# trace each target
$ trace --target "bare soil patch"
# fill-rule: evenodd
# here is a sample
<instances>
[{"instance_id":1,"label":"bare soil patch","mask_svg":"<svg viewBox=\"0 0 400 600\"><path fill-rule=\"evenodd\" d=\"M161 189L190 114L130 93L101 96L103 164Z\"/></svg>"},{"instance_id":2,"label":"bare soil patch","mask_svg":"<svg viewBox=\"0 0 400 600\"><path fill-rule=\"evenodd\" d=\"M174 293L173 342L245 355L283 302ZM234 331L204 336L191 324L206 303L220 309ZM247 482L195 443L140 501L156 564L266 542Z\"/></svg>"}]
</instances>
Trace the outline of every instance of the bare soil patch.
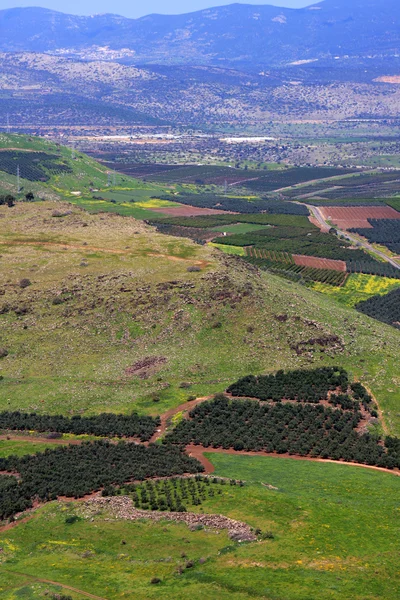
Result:
<instances>
[{"instance_id":1,"label":"bare soil patch","mask_svg":"<svg viewBox=\"0 0 400 600\"><path fill-rule=\"evenodd\" d=\"M152 374L153 374L159 370L163 364L167 362L167 358L160 356L158 357L155 356L151 357L147 357L137 362L131 366L125 369L125 375L130 376L137 376L142 379L146 379Z\"/></svg>"},{"instance_id":2,"label":"bare soil patch","mask_svg":"<svg viewBox=\"0 0 400 600\"><path fill-rule=\"evenodd\" d=\"M189 216L219 215L217 214L238 214L232 212L215 209L211 209L191 206L189 205L181 205L183 206L171 207L161 207L147 209L154 212L161 213L166 215L180 217Z\"/></svg>"},{"instance_id":3,"label":"bare soil patch","mask_svg":"<svg viewBox=\"0 0 400 600\"><path fill-rule=\"evenodd\" d=\"M309 267L320 269L327 269L342 272L346 272L347 269L345 261L337 260L301 255L293 255L293 258L296 265L304 266Z\"/></svg>"},{"instance_id":4,"label":"bare soil patch","mask_svg":"<svg viewBox=\"0 0 400 600\"><path fill-rule=\"evenodd\" d=\"M400 219L400 213L391 207L387 206L373 206L369 207L319 207L320 212L326 220L332 221L335 225L341 229L362 228L370 228L372 227L368 221L368 219Z\"/></svg>"}]
</instances>

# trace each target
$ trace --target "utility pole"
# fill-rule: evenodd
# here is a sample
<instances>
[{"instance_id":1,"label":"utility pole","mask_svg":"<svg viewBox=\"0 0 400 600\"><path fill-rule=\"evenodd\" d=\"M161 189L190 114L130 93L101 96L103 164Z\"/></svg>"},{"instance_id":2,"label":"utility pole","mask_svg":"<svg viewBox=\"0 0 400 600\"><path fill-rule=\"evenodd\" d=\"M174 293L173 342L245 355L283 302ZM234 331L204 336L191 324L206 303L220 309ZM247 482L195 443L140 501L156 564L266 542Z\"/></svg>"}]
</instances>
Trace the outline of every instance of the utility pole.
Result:
<instances>
[{"instance_id":1,"label":"utility pole","mask_svg":"<svg viewBox=\"0 0 400 600\"><path fill-rule=\"evenodd\" d=\"M224 187L224 194L227 195L228 187L227 180L225 180Z\"/></svg>"},{"instance_id":2,"label":"utility pole","mask_svg":"<svg viewBox=\"0 0 400 600\"><path fill-rule=\"evenodd\" d=\"M10 133L11 131L10 126L9 113L7 113L7 133Z\"/></svg>"},{"instance_id":3,"label":"utility pole","mask_svg":"<svg viewBox=\"0 0 400 600\"><path fill-rule=\"evenodd\" d=\"M75 145L73 142L71 152L71 157L73 161L75 158Z\"/></svg>"},{"instance_id":4,"label":"utility pole","mask_svg":"<svg viewBox=\"0 0 400 600\"><path fill-rule=\"evenodd\" d=\"M111 175L109 171L107 173L107 187L110 187L111 183Z\"/></svg>"},{"instance_id":5,"label":"utility pole","mask_svg":"<svg viewBox=\"0 0 400 600\"><path fill-rule=\"evenodd\" d=\"M113 187L117 186L116 185L116 173L117 172L113 171Z\"/></svg>"},{"instance_id":6,"label":"utility pole","mask_svg":"<svg viewBox=\"0 0 400 600\"><path fill-rule=\"evenodd\" d=\"M21 190L20 189L20 168L18 164L17 167L17 194L19 195Z\"/></svg>"}]
</instances>

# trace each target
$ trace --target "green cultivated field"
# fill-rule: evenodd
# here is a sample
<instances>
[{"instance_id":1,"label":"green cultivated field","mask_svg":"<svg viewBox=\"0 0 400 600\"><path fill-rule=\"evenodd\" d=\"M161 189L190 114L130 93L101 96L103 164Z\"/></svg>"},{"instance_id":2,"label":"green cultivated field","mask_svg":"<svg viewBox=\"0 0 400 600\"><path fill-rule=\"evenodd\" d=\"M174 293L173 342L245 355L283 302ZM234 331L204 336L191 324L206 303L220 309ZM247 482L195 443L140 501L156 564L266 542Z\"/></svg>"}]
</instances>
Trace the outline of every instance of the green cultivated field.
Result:
<instances>
[{"instance_id":1,"label":"green cultivated field","mask_svg":"<svg viewBox=\"0 0 400 600\"><path fill-rule=\"evenodd\" d=\"M351 274L348 278L344 286L340 287L335 287L317 282L309 285L316 291L328 295L338 301L338 302L347 306L353 307L358 303L376 295L384 295L397 288L400 287L400 280L362 274Z\"/></svg>"},{"instance_id":2,"label":"green cultivated field","mask_svg":"<svg viewBox=\"0 0 400 600\"><path fill-rule=\"evenodd\" d=\"M255 231L258 231L264 228L259 225L243 223L236 224L228 225L224 226L220 226L212 228L212 231L223 232L237 234L243 234Z\"/></svg>"},{"instance_id":3,"label":"green cultivated field","mask_svg":"<svg viewBox=\"0 0 400 600\"><path fill-rule=\"evenodd\" d=\"M39 590L50 589L38 580L44 579L63 584L108 600L130 599L147 600L151 598L209 600L230 599L306 600L317 598L323 600L397 600L399 539L398 522L400 479L394 475L344 465L324 464L278 458L231 456L209 453L218 475L244 479L247 484L243 488L227 486L222 494L206 500L201 507L205 513L221 513L269 533L269 540L241 544L229 540L226 533L209 530L191 531L181 524L115 520L106 513L99 514L92 520L82 519L84 512L79 503L53 503L39 510L32 520L0 535L3 552L1 556L0 595L1 600L40 598ZM82 518L73 524L66 524L65 518L75 514ZM162 580L158 585L149 583L154 576ZM271 491L263 483L278 488ZM193 567L185 568L189 560ZM59 592L71 593L59 587Z\"/></svg>"}]
</instances>

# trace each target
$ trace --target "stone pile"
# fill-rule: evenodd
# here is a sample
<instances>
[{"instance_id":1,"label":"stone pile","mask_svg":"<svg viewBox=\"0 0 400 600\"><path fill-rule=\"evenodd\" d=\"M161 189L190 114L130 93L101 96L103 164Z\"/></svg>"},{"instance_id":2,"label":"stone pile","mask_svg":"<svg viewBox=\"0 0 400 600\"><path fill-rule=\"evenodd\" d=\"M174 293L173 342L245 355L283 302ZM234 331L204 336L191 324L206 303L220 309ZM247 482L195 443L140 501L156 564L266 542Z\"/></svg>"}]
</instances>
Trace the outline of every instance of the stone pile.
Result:
<instances>
[{"instance_id":1,"label":"stone pile","mask_svg":"<svg viewBox=\"0 0 400 600\"><path fill-rule=\"evenodd\" d=\"M128 520L149 519L156 522L164 520L185 523L191 530L195 530L200 527L221 530L227 530L230 538L239 542L256 540L256 537L249 525L242 522L231 519L222 515L198 514L187 512L150 511L137 509L130 498L126 496L120 496L116 497L94 497L83 504L83 513L87 519L99 513L99 511L105 510L115 518Z\"/></svg>"}]
</instances>

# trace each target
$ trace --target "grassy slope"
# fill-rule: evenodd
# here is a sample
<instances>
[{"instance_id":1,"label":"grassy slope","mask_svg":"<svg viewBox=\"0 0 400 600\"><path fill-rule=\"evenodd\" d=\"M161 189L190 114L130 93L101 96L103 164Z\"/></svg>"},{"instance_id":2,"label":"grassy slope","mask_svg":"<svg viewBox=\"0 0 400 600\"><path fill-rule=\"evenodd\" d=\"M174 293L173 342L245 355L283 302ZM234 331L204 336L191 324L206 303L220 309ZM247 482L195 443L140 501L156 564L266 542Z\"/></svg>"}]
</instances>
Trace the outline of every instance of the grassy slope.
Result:
<instances>
[{"instance_id":1,"label":"grassy slope","mask_svg":"<svg viewBox=\"0 0 400 600\"><path fill-rule=\"evenodd\" d=\"M33 152L46 152L50 154L56 154L66 161L73 172L51 176L48 182L31 182L23 178L23 174L21 170L21 185L23 193L31 191L39 197L51 200L64 199L69 198L78 203L83 202L86 196L91 197L90 188L106 189L105 194L109 193L107 185L108 181L107 168L93 159L82 153L74 151L74 159L72 149L42 138L0 133L0 150L9 148ZM122 197L127 194L136 199L143 199L148 198L156 193L165 193L165 186L149 185L125 175L115 174L117 190L115 194L122 193ZM17 180L16 176L1 172L0 193L16 193ZM82 200L73 197L72 192L82 192ZM129 187L129 191L122 191ZM100 210L105 208L100 206Z\"/></svg>"},{"instance_id":2,"label":"grassy slope","mask_svg":"<svg viewBox=\"0 0 400 600\"><path fill-rule=\"evenodd\" d=\"M2 568L0 599L7 600L22 597L29 599L41 597L34 592L35 581L20 581L13 572L63 583L110 600L117 600L134 597L138 600L157 598L180 600L220 599L243 600L254 598L273 600L368 600L396 600L398 589L397 555L400 549L397 516L400 479L396 476L354 467L306 462L289 459L219 455L209 453L218 474L247 480L244 488L227 486L222 495L207 499L202 507L206 513L222 513L274 534L274 538L241 546L229 540L225 534L211 531L189 531L185 526L168 523L106 521L107 514L96 516L93 521L83 520L71 525L65 525L65 517L81 511L76 504L54 503L39 510L32 521L0 535ZM177 569L188 561L194 561L194 567L177 574ZM159 586L149 584L153 576L163 579ZM262 483L271 484L279 490L268 490Z\"/></svg>"},{"instance_id":3,"label":"grassy slope","mask_svg":"<svg viewBox=\"0 0 400 600\"><path fill-rule=\"evenodd\" d=\"M9 356L1 360L0 409L29 409L65 413L138 410L156 415L186 400L189 395L206 395L222 390L241 375L290 368L342 364L372 389L382 408L390 431L400 433L398 397L399 332L337 304L329 298L267 274L260 275L235 257L228 257L209 247L201 247L183 239L164 237L142 223L114 215L89 215L67 204L20 204L12 209L1 207L0 258L2 266L0 277L0 303L2 332L0 346L8 348ZM333 356L317 351L314 358L298 356L291 347L296 342L325 335L338 334L345 344L344 352ZM125 375L125 369L148 356L164 357L167 361L148 373L146 378ZM70 209L73 213L63 218L52 217L53 209ZM33 284L23 291L17 284L23 276L29 278ZM201 264L202 273L188 273L188 265ZM179 283L171 289L159 289L158 284L173 281ZM61 295L67 302L55 306L52 301ZM276 315L288 314L287 322L278 322Z\"/></svg>"}]
</instances>

